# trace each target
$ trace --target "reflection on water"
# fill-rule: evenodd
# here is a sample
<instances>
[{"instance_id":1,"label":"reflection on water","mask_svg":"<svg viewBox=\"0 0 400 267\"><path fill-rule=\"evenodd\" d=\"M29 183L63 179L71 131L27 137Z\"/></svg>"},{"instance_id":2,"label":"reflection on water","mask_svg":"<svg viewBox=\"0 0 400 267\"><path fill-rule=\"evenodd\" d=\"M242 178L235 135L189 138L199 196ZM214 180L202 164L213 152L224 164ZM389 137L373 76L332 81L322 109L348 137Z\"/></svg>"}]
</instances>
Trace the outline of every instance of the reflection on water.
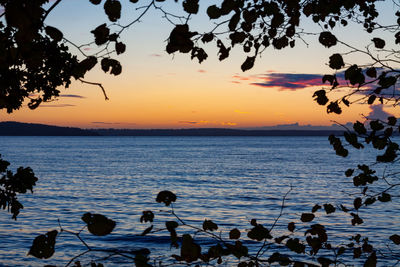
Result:
<instances>
[{"instance_id":1,"label":"reflection on water","mask_svg":"<svg viewBox=\"0 0 400 267\"><path fill-rule=\"evenodd\" d=\"M351 203L348 193L354 191L351 181L342 172L360 162L370 163L374 161L366 151L344 160L336 156L330 147L326 137L0 137L2 157L12 163L11 169L21 166L31 166L39 180L34 194L21 197L21 201L25 206L15 223L9 214L0 211L0 263L11 266L39 265L64 262L85 249L73 236L64 234L57 242L55 254L51 260L40 261L26 255L35 236L58 228L57 218L68 229L79 230L83 224L80 219L84 212L102 213L117 222L114 232L107 237L94 237L83 234L84 239L95 246L134 249L146 247L155 249L154 256L159 256L170 249L168 234L163 232L157 237L137 237L148 225L138 223L143 210L167 209L154 201L157 193L162 190L171 190L179 196L175 206L175 211L189 222L200 225L205 218L211 219L218 224L225 234L233 227L250 229L249 220L256 217L260 223L272 224L279 212L282 198L292 184L293 189L286 202L285 214L276 229L278 233L290 221L297 220L302 212L309 211L315 203ZM362 209L365 226L350 227L350 218L341 213L319 217L317 222L326 224L329 232L339 239L346 238L349 232L355 230L366 233L374 241L393 234L393 229L399 231L400 214L395 210L399 202L393 202L384 205L378 204L371 209ZM166 212L156 215L156 225L171 219Z\"/></svg>"}]
</instances>

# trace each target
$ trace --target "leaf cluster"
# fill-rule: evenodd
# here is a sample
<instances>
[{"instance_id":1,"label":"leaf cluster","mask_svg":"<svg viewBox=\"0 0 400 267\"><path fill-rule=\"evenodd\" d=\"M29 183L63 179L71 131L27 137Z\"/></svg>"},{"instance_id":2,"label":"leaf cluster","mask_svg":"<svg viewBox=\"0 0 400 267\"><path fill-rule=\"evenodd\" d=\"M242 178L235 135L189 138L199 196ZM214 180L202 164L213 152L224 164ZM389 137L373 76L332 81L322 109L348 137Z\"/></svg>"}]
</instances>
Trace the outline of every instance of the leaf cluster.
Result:
<instances>
[{"instance_id":1,"label":"leaf cluster","mask_svg":"<svg viewBox=\"0 0 400 267\"><path fill-rule=\"evenodd\" d=\"M33 194L33 188L38 180L30 167L19 167L15 174L10 170L8 170L9 162L2 159L0 154L0 206L3 210L6 209L13 214L12 218L16 220L18 215L23 207L22 203L18 199L18 194L25 194L29 189Z\"/></svg>"}]
</instances>

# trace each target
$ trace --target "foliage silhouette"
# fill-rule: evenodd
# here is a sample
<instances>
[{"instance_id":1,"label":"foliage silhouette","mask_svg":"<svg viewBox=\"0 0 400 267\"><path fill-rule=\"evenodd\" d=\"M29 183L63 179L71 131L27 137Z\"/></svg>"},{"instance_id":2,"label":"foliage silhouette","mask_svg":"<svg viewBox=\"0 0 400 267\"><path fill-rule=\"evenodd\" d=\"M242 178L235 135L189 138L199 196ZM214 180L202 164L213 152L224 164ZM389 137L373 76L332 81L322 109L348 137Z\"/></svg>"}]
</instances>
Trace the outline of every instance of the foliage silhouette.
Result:
<instances>
[{"instance_id":1,"label":"foliage silhouette","mask_svg":"<svg viewBox=\"0 0 400 267\"><path fill-rule=\"evenodd\" d=\"M30 167L19 167L15 175L11 170L7 169L10 164L9 162L2 159L0 154L0 206L2 209L6 209L13 214L12 218L16 220L18 215L23 207L22 203L19 202L18 197L17 199L18 194L25 194L29 189L33 194L33 186L35 186L38 179L34 174Z\"/></svg>"},{"instance_id":2,"label":"foliage silhouette","mask_svg":"<svg viewBox=\"0 0 400 267\"><path fill-rule=\"evenodd\" d=\"M328 48L341 45L350 51L330 55L328 65L335 73L323 75L322 82L330 86L316 91L313 96L317 103L327 107L327 113L341 114L343 109L355 103L371 105L376 103L397 105L400 99L397 89L397 83L399 78L398 61L399 50L386 47L390 41L400 45L400 11L394 10L396 21L391 25L380 24L376 0L363 1L357 0L336 1L246 0L224 0L207 7L205 12L213 26L211 30L201 33L193 29L190 18L202 11L199 0L185 0L181 2L184 15L180 16L167 12L163 7L162 0L153 0L141 6L137 0L131 0L127 4L137 5L142 12L125 25L118 24L123 6L119 0L89 0L94 5L102 4L110 23L103 23L91 31L94 41L90 44L78 45L67 39L61 30L46 24L46 17L63 1L33 0L0 0L0 5L5 9L1 15L0 31L0 108L9 113L20 108L25 100L29 100L28 107L34 109L44 102L52 100L60 94L60 88L67 88L75 80L99 86L108 100L102 84L84 80L86 74L99 64L104 73L119 75L122 71L122 64L112 57L122 54L126 51L126 45L120 40L124 31L137 23L151 9L158 10L166 20L173 24L166 47L166 53L185 53L200 63L209 58L204 45L211 43L217 47L217 56L221 61L229 57L234 46L242 46L245 59L240 66L243 72L251 69L256 63L257 58L267 49L295 48L297 41L306 42L303 37L307 35L315 35L320 44ZM286 195L283 199L281 212L274 224L269 228L252 219L250 223L251 227L246 237L261 244L255 255L240 240L242 231L235 228L229 231L229 238L224 238L214 233L219 226L211 220L205 220L202 227L192 226L176 215L172 205L176 200L176 195L169 191L161 191L156 201L171 207L170 213L176 221L167 221L165 230L170 233L172 246L181 247L181 253L172 257L178 262L190 264L210 263L219 264L228 254L239 259L238 266L258 266L264 264L274 264L300 266L342 264L350 252L353 258L364 258L364 266L376 266L380 252L370 244L367 237L353 235L349 244L334 246L329 242L325 226L317 223L311 224L321 208L328 214L341 211L348 215L351 224L355 226L365 223L361 216L362 209L380 202L388 202L397 196L399 186L397 168L399 147L392 136L400 130L397 118L390 117L386 120L365 117L365 122L355 122L352 129L346 129L344 139L331 135L329 140L337 155L345 157L352 153L351 147L358 150L370 147L377 151L376 162L389 167L381 176L369 166L361 163L344 173L361 192L354 197L351 209L340 203L315 204L310 213L303 213L297 222L288 223L287 235L273 237L272 232L282 213ZM2 209L9 208L15 220L23 205L17 200L17 193L25 193L33 188L37 179L30 168L19 168L15 175L7 169L9 162L0 160L1 185L0 192ZM351 23L362 24L365 31L371 35L370 43L362 49L350 45L336 37L331 31L340 27L345 28ZM58 232L54 230L35 238L29 254L39 258L48 258L52 256ZM101 236L111 233L116 223L100 214L85 213L82 218L92 234ZM147 255L140 253L131 256L118 251L103 251L129 257L138 266L149 266ZM195 235L199 233L212 237L217 242L206 251L196 243ZM322 27L320 32L309 33L300 27L300 21L308 21ZM346 62L350 54L361 54L368 62L362 65ZM144 211L140 221L153 223L154 218L153 211ZM271 243L281 246L283 250L264 257ZM187 227L196 233L179 236L176 228ZM80 238L80 232L67 231L60 226L60 232L71 232L84 243L89 252L94 250ZM99 51L88 55L84 48L91 45L99 46ZM400 244L399 235L395 233L388 238L395 246ZM386 40L378 35L386 30L394 40ZM297 259L296 254L310 256L310 262ZM156 231L151 224L141 235L146 235ZM330 256L319 256L321 250L331 252ZM72 54L70 46L77 48L80 55ZM399 264L400 260L393 252L392 256ZM289 257L283 251L292 252ZM398 8L398 2L392 4ZM69 265L80 255L70 261Z\"/></svg>"}]
</instances>

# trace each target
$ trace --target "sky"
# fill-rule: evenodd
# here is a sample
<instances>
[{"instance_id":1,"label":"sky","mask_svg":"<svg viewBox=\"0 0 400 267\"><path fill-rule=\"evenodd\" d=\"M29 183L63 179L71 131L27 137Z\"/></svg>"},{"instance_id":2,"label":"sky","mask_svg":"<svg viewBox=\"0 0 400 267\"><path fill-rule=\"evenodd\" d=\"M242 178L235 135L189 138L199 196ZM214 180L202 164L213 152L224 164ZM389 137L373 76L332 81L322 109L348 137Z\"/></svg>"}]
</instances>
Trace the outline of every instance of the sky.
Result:
<instances>
[{"instance_id":1,"label":"sky","mask_svg":"<svg viewBox=\"0 0 400 267\"><path fill-rule=\"evenodd\" d=\"M336 121L342 123L350 121L363 120L363 116L378 115L382 117L388 114L400 115L398 111L387 105L375 105L371 107L365 105L355 104L343 110L342 115L326 114L326 107L318 105L312 98L313 92L329 86L321 84L321 75L334 73L327 65L330 54L346 51L345 47L339 45L328 49L319 44L315 36L305 37L308 45L298 41L294 49L276 50L270 47L256 61L254 68L245 72L241 71L240 66L247 56L239 47L234 48L229 58L221 62L218 61L217 52L213 46L206 46L209 58L200 64L187 54L169 54L165 51L166 41L173 26L164 19L159 11L151 11L142 18L140 23L134 25L122 33L122 40L127 46L126 53L114 57L122 62L123 70L122 75L116 76L105 74L98 66L86 76L84 80L102 83L110 100L106 101L99 87L75 81L68 89L60 88L61 96L54 101L43 104L33 112L26 106L10 114L0 110L0 121L15 121L87 128L182 128L205 127L256 127L298 123L302 125L330 125ZM93 40L90 31L99 25L108 22L101 5L95 6L86 1L76 0L64 0L48 17L47 24L61 29L67 39L79 44L89 43ZM338 38L361 48L368 44L371 37L364 33L361 26L355 25L345 29L341 28L334 31ZM123 12L120 24L125 25L135 18L140 10L135 10L142 5L123 1ZM205 16L196 16L189 22L196 30L204 32L214 26ZM181 4L169 0L167 9L176 14L181 14ZM83 50L88 53L96 51L97 47L90 46ZM348 56L349 60L363 62L363 58ZM384 13L393 8L385 0ZM314 26L306 22L303 27L318 31ZM201 1L203 9L209 1ZM383 18L390 22L390 15ZM147 1L138 1L143 5Z\"/></svg>"}]
</instances>

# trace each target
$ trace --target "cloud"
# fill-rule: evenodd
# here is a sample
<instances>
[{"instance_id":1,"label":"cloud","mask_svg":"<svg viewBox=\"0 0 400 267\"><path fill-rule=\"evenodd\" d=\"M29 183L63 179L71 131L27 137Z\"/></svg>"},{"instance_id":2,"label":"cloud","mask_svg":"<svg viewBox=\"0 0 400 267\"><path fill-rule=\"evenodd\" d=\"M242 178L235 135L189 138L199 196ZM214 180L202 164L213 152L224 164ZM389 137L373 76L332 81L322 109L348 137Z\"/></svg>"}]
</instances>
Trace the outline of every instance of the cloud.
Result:
<instances>
[{"instance_id":1,"label":"cloud","mask_svg":"<svg viewBox=\"0 0 400 267\"><path fill-rule=\"evenodd\" d=\"M204 120L200 120L202 121L178 121L178 123L189 124L208 124L211 122Z\"/></svg>"},{"instance_id":2,"label":"cloud","mask_svg":"<svg viewBox=\"0 0 400 267\"><path fill-rule=\"evenodd\" d=\"M250 77L243 76L236 74L237 75L233 75L232 78L244 81L245 80L250 80Z\"/></svg>"},{"instance_id":3,"label":"cloud","mask_svg":"<svg viewBox=\"0 0 400 267\"><path fill-rule=\"evenodd\" d=\"M178 123L185 124L197 124L200 122L194 121L178 121Z\"/></svg>"},{"instance_id":4,"label":"cloud","mask_svg":"<svg viewBox=\"0 0 400 267\"><path fill-rule=\"evenodd\" d=\"M38 107L53 107L57 108L64 107L72 107L77 105L69 104L43 104Z\"/></svg>"},{"instance_id":5,"label":"cloud","mask_svg":"<svg viewBox=\"0 0 400 267\"><path fill-rule=\"evenodd\" d=\"M94 124L108 124L106 125L113 124L120 124L122 123L112 122L106 122L97 121L93 122L90 123Z\"/></svg>"},{"instance_id":6,"label":"cloud","mask_svg":"<svg viewBox=\"0 0 400 267\"><path fill-rule=\"evenodd\" d=\"M235 126L238 124L234 122L222 122L221 125L226 126Z\"/></svg>"},{"instance_id":7,"label":"cloud","mask_svg":"<svg viewBox=\"0 0 400 267\"><path fill-rule=\"evenodd\" d=\"M206 73L206 70L200 69L197 71L200 73Z\"/></svg>"},{"instance_id":8,"label":"cloud","mask_svg":"<svg viewBox=\"0 0 400 267\"><path fill-rule=\"evenodd\" d=\"M70 94L62 94L58 97L65 98L80 98L82 99L87 97L85 97L80 95Z\"/></svg>"},{"instance_id":9,"label":"cloud","mask_svg":"<svg viewBox=\"0 0 400 267\"><path fill-rule=\"evenodd\" d=\"M244 114L250 114L250 112L242 111L238 110L234 110L235 113Z\"/></svg>"},{"instance_id":10,"label":"cloud","mask_svg":"<svg viewBox=\"0 0 400 267\"><path fill-rule=\"evenodd\" d=\"M323 85L321 80L322 76L321 74L308 74L286 73L268 73L256 77L262 81L257 82L253 82L249 84L264 87L268 87L266 88L273 87L278 88L279 91L290 90L295 91L293 90L298 90L303 89L314 86L319 86Z\"/></svg>"},{"instance_id":11,"label":"cloud","mask_svg":"<svg viewBox=\"0 0 400 267\"><path fill-rule=\"evenodd\" d=\"M393 115L383 110L383 105L379 104L380 105L373 105L369 106L370 110L370 112L366 117L370 119L375 119L386 120L388 116L393 116Z\"/></svg>"},{"instance_id":12,"label":"cloud","mask_svg":"<svg viewBox=\"0 0 400 267\"><path fill-rule=\"evenodd\" d=\"M179 121L177 122L182 124L199 125L214 125L231 126L235 126L238 124L234 122L223 122L207 121L203 120L201 121Z\"/></svg>"},{"instance_id":13,"label":"cloud","mask_svg":"<svg viewBox=\"0 0 400 267\"><path fill-rule=\"evenodd\" d=\"M160 54L154 53L149 55L151 57L162 57L162 55Z\"/></svg>"}]
</instances>

